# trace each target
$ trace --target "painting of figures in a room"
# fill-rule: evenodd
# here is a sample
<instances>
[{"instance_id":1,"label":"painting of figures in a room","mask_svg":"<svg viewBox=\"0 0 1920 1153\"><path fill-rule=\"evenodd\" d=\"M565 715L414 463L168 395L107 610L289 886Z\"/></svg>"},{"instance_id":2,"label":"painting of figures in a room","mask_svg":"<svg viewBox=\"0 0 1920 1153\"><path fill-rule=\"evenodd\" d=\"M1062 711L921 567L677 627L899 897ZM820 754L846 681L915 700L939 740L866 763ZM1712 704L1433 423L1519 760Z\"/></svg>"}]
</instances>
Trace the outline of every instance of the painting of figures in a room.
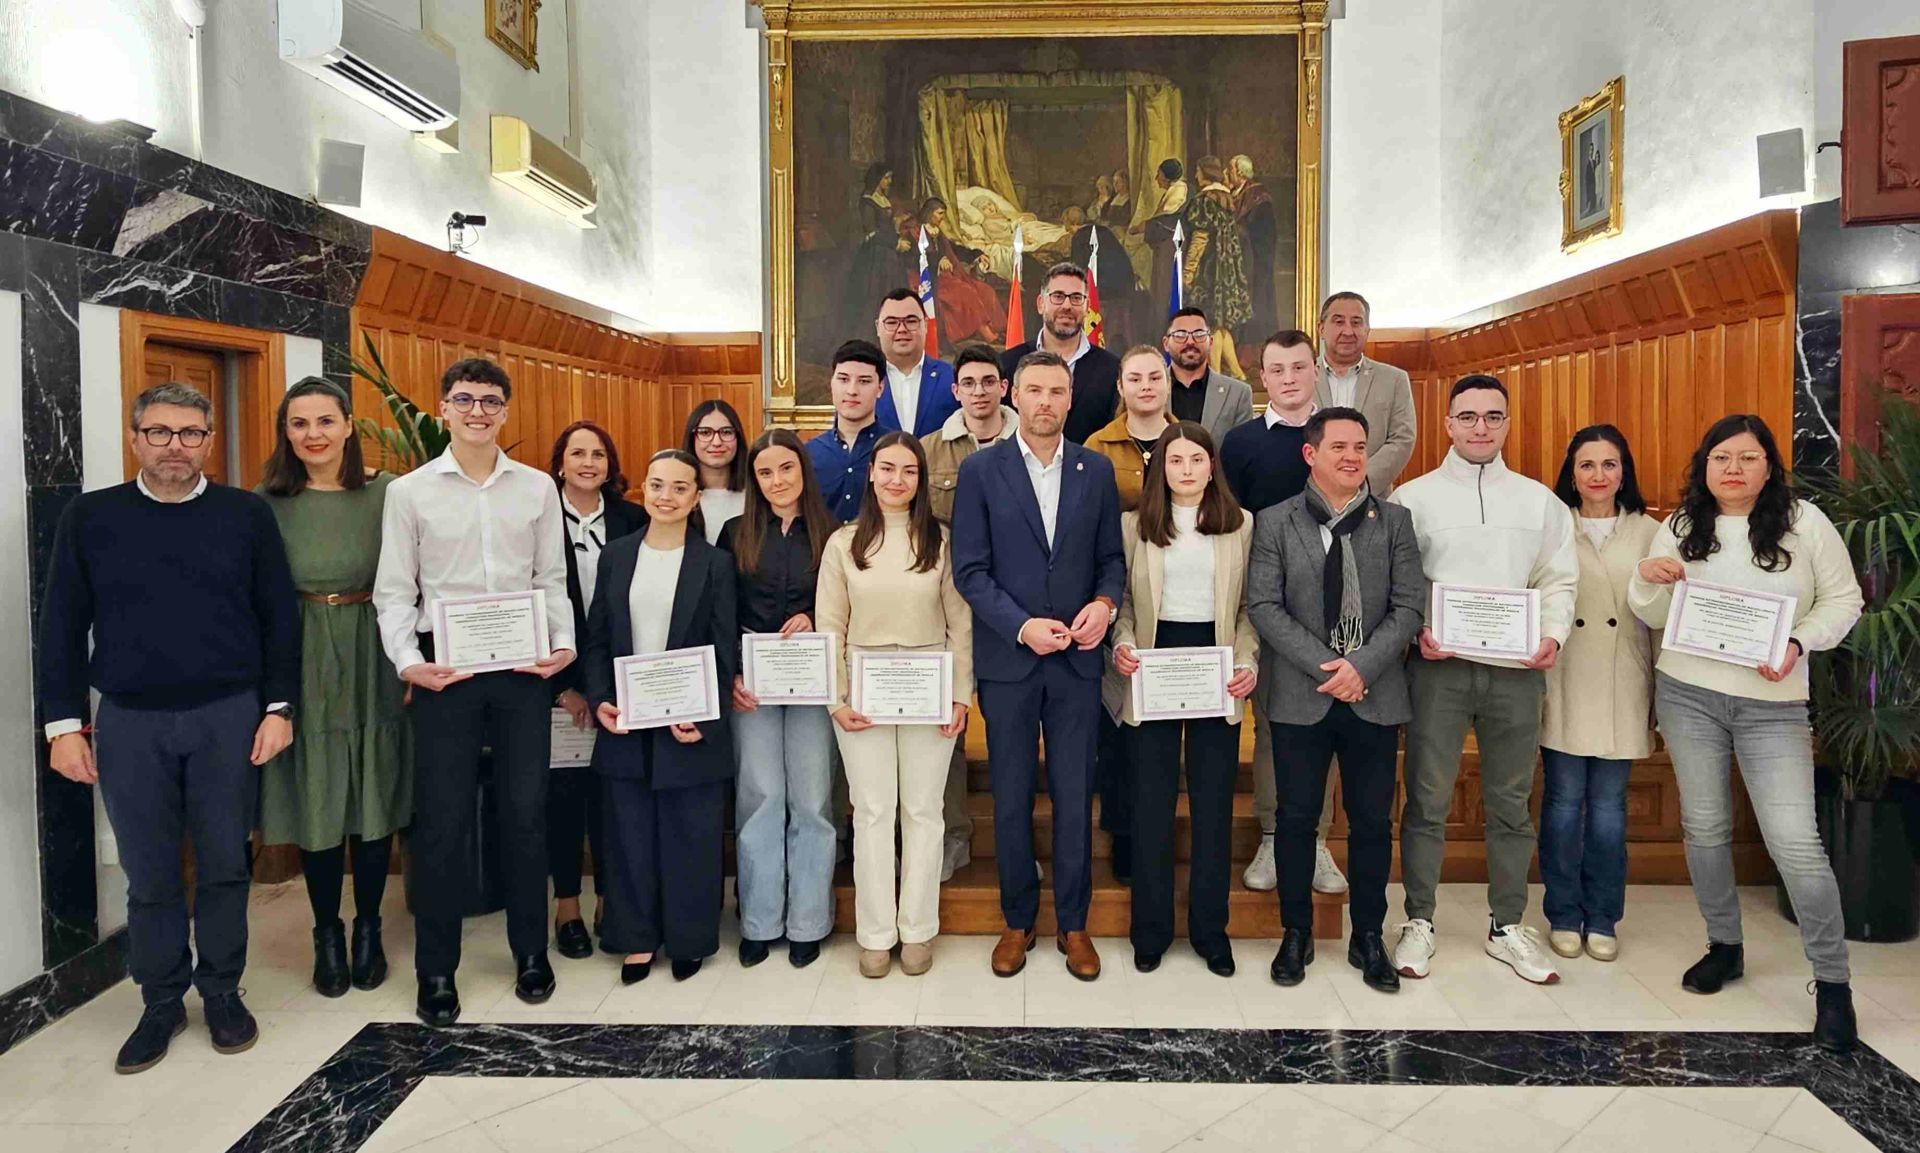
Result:
<instances>
[{"instance_id":1,"label":"painting of figures in a room","mask_svg":"<svg viewBox=\"0 0 1920 1153\"><path fill-rule=\"evenodd\" d=\"M1246 351L1294 319L1297 64L1294 40L1287 36L801 42L793 49L796 402L826 404L826 355L845 338L872 337L877 303L892 288L917 286L922 256L933 275L939 355L972 340L1003 348L1011 319L1031 338L1039 329L1032 298L1049 264L1068 259L1092 268L1103 344L1113 350L1160 337L1174 285L1178 247L1184 302L1199 306ZM1008 313L1014 284L1023 285L1017 320Z\"/></svg>"}]
</instances>

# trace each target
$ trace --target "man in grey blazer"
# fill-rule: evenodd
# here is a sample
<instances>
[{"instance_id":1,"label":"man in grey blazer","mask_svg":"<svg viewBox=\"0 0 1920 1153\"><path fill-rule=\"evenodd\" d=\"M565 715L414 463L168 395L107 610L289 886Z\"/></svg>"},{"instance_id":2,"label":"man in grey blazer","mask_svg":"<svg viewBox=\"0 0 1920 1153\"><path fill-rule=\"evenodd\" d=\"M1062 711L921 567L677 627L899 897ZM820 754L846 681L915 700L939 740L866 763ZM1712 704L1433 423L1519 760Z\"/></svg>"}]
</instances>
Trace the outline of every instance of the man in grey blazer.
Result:
<instances>
[{"instance_id":1,"label":"man in grey blazer","mask_svg":"<svg viewBox=\"0 0 1920 1153\"><path fill-rule=\"evenodd\" d=\"M1412 455L1417 429L1415 406L1410 378L1404 370L1366 358L1363 353L1370 336L1370 307L1364 298L1355 292L1338 292L1328 297L1320 312L1321 362L1316 402L1322 409L1339 406L1359 409L1371 427L1367 472L1372 495L1385 499Z\"/></svg>"},{"instance_id":2,"label":"man in grey blazer","mask_svg":"<svg viewBox=\"0 0 1920 1153\"><path fill-rule=\"evenodd\" d=\"M1205 426L1217 447L1231 428L1253 418L1251 389L1245 382L1209 369L1213 336L1203 310L1190 307L1179 310L1168 322L1162 345L1171 365L1172 384L1170 402L1173 419L1191 421Z\"/></svg>"},{"instance_id":3,"label":"man in grey blazer","mask_svg":"<svg viewBox=\"0 0 1920 1153\"><path fill-rule=\"evenodd\" d=\"M1356 409L1334 406L1316 411L1304 430L1310 477L1305 492L1257 514L1249 570L1247 611L1262 641L1259 689L1271 730L1279 808L1277 851L1284 936L1270 975L1280 985L1297 985L1313 957L1311 888L1317 830L1330 762L1337 754L1348 825L1352 931L1347 958L1375 990L1397 992L1400 979L1383 940L1399 727L1413 718L1405 665L1406 650L1422 628L1426 583L1410 513L1377 499L1368 488L1368 420Z\"/></svg>"}]
</instances>

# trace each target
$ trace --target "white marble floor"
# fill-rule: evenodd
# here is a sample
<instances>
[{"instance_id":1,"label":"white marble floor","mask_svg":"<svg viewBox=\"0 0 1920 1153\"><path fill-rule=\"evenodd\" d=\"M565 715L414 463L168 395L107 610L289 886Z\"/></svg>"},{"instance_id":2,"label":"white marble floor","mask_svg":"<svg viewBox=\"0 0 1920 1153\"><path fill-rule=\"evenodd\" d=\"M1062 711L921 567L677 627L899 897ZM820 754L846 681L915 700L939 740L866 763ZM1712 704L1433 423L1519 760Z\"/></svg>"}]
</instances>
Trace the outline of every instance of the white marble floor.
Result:
<instances>
[{"instance_id":1,"label":"white marble floor","mask_svg":"<svg viewBox=\"0 0 1920 1153\"><path fill-rule=\"evenodd\" d=\"M1859 1137L1803 1090L1423 1089L893 1082L667 1082L431 1079L412 1095L367 1148L504 1149L615 1149L933 1148L1235 1150L1309 1127L1313 1149L1596 1149L1779 1150L1865 1148ZM861 979L850 939L838 936L810 969L792 970L781 952L753 971L738 967L731 937L699 976L677 984L662 971L635 987L619 986L616 959L555 960L560 985L552 1002L533 1010L514 999L500 916L473 920L460 981L467 1022L520 1022L1641 1030L1807 1030L1813 1017L1796 931L1774 911L1772 890L1747 891L1747 980L1710 999L1683 994L1677 979L1704 941L1689 889L1639 886L1630 891L1619 962L1566 961L1558 986L1531 987L1483 955L1484 899L1478 886L1442 886L1435 974L1391 997L1369 991L1330 941L1299 988L1277 989L1266 977L1272 941L1238 941L1239 975L1222 981L1180 947L1155 974L1134 973L1124 940L1099 941L1107 967L1097 983L1075 982L1044 942L1021 977L1001 981L988 972L989 938L944 938L928 976ZM193 1025L159 1067L134 1077L115 1076L110 1060L138 1013L138 991L125 982L0 1058L0 1150L225 1150L367 1022L412 1020L411 924L390 892L387 943L395 974L381 990L328 1000L310 989L310 915L297 883L256 889L247 998L263 1029L252 1052L223 1058L209 1048L195 997L187 1001ZM1906 1071L1920 1075L1920 945L1854 946L1855 994L1864 1039Z\"/></svg>"}]
</instances>

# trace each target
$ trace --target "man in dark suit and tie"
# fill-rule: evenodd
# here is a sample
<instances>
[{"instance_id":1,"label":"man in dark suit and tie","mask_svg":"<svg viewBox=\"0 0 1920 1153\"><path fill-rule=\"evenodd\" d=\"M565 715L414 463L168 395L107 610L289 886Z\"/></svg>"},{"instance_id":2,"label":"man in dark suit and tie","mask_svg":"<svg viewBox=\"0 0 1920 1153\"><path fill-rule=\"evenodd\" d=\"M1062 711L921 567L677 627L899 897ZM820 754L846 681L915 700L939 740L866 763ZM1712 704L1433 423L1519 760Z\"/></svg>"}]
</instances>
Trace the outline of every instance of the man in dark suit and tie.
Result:
<instances>
[{"instance_id":1,"label":"man in dark suit and tie","mask_svg":"<svg viewBox=\"0 0 1920 1153\"><path fill-rule=\"evenodd\" d=\"M1032 847L1032 809L1042 731L1046 739L1049 791L1053 804L1053 884L1060 951L1074 977L1090 981L1099 975L1100 961L1085 927L1090 902L1092 769L1103 662L1099 647L1115 615L1126 577L1115 478L1107 460L1061 435L1076 389L1065 360L1041 350L1024 355L1011 375L1020 429L1014 437L977 452L960 466L951 535L956 585L975 613L974 654L980 704L987 721L1001 905L1007 928L993 952L993 972L1004 977L1020 972L1034 943L1040 884Z\"/></svg>"},{"instance_id":2,"label":"man in dark suit and tie","mask_svg":"<svg viewBox=\"0 0 1920 1153\"><path fill-rule=\"evenodd\" d=\"M954 369L949 363L927 354L925 314L918 296L908 288L897 288L882 300L876 323L876 336L886 361L885 380L874 410L875 424L883 430L904 430L923 440L939 430L959 405L953 391Z\"/></svg>"}]
</instances>

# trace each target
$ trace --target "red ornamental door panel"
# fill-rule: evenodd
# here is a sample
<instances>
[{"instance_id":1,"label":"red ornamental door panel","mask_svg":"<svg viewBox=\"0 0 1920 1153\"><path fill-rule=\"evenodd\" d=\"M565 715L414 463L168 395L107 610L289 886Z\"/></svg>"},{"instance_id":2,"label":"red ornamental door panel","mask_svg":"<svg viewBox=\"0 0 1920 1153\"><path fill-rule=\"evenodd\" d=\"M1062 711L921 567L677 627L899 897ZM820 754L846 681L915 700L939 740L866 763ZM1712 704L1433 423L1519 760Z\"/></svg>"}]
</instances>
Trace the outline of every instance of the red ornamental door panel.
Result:
<instances>
[{"instance_id":1,"label":"red ornamental door panel","mask_svg":"<svg viewBox=\"0 0 1920 1153\"><path fill-rule=\"evenodd\" d=\"M1920 220L1920 36L1847 42L1844 47L1842 224L1885 223Z\"/></svg>"},{"instance_id":2,"label":"red ornamental door panel","mask_svg":"<svg viewBox=\"0 0 1920 1153\"><path fill-rule=\"evenodd\" d=\"M1882 391L1920 400L1920 293L1846 296L1842 301L1841 398L1842 432L1847 441L1870 453L1878 448L1878 397Z\"/></svg>"}]
</instances>

